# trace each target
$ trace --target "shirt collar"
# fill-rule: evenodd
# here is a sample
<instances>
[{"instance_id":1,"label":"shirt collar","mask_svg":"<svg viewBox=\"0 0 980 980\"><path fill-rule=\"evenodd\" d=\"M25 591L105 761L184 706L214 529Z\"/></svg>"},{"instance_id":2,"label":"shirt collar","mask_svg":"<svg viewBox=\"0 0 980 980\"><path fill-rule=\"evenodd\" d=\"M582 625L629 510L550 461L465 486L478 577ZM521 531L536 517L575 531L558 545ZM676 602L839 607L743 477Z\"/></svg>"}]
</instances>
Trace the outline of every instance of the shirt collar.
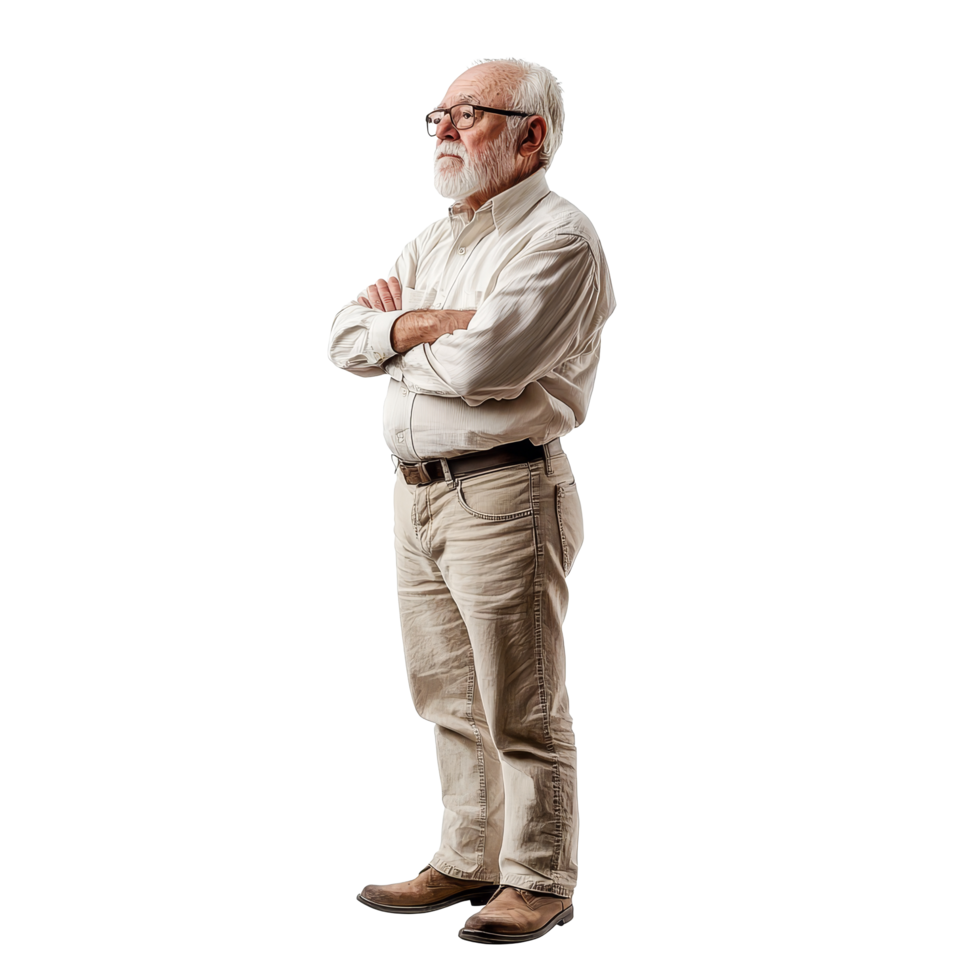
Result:
<instances>
[{"instance_id":1,"label":"shirt collar","mask_svg":"<svg viewBox=\"0 0 980 980\"><path fill-rule=\"evenodd\" d=\"M505 232L516 224L544 197L550 192L545 175L545 169L541 168L523 180L488 200L475 214L489 211L498 232ZM473 216L474 212L463 202L456 202L449 209L450 215Z\"/></svg>"}]
</instances>

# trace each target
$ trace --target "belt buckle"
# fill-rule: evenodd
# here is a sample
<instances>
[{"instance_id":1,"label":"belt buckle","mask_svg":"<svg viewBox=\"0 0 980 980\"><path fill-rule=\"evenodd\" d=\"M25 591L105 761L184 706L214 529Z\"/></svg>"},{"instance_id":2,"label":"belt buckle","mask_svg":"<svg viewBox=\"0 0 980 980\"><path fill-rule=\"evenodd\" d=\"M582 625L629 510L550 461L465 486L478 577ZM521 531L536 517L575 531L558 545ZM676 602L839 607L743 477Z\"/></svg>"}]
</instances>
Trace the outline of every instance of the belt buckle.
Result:
<instances>
[{"instance_id":1,"label":"belt buckle","mask_svg":"<svg viewBox=\"0 0 980 980\"><path fill-rule=\"evenodd\" d=\"M423 460L416 464L398 463L406 483L410 485L423 485L434 482L436 478L430 475L427 466L430 463L439 461L432 460Z\"/></svg>"}]
</instances>

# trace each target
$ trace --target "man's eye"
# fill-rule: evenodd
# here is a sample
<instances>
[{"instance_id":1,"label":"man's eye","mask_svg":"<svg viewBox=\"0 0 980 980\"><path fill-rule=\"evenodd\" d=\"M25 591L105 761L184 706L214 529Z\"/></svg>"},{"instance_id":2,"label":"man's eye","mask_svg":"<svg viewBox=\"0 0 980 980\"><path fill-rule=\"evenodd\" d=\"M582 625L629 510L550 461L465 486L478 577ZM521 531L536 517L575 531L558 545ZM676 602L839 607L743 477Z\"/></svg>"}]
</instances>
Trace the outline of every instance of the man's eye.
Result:
<instances>
[{"instance_id":1,"label":"man's eye","mask_svg":"<svg viewBox=\"0 0 980 980\"><path fill-rule=\"evenodd\" d=\"M461 118L468 120L474 118L475 113L471 110L467 110L465 109L460 111Z\"/></svg>"}]
</instances>

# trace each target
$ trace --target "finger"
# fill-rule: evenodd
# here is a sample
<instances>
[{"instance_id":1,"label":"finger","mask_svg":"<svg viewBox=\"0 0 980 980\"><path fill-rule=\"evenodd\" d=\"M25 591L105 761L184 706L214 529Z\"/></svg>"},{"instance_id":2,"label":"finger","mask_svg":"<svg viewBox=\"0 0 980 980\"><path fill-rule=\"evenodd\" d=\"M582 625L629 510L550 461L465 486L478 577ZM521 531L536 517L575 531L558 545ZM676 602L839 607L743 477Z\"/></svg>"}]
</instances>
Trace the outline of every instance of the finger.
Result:
<instances>
[{"instance_id":1,"label":"finger","mask_svg":"<svg viewBox=\"0 0 980 980\"><path fill-rule=\"evenodd\" d=\"M384 309L389 312L396 309L393 299L386 281L380 278L376 284L381 299L384 305Z\"/></svg>"},{"instance_id":2,"label":"finger","mask_svg":"<svg viewBox=\"0 0 980 980\"><path fill-rule=\"evenodd\" d=\"M390 290L396 309L402 309L402 292L400 284L396 277L391 277L388 281Z\"/></svg>"},{"instance_id":3,"label":"finger","mask_svg":"<svg viewBox=\"0 0 980 980\"><path fill-rule=\"evenodd\" d=\"M371 285L366 288L370 299L372 309L380 311L384 311L385 307L381 299L377 286Z\"/></svg>"},{"instance_id":4,"label":"finger","mask_svg":"<svg viewBox=\"0 0 980 980\"><path fill-rule=\"evenodd\" d=\"M359 296L357 299L357 303L369 309L371 308L371 303L366 299L368 298Z\"/></svg>"}]
</instances>

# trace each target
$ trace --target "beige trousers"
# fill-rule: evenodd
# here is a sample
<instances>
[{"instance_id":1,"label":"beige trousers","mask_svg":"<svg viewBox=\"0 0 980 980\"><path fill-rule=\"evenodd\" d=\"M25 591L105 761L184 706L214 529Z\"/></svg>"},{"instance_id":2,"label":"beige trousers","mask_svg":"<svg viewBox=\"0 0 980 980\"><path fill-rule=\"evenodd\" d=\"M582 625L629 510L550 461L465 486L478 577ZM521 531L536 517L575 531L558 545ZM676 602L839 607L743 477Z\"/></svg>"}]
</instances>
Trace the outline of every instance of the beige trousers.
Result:
<instances>
[{"instance_id":1,"label":"beige trousers","mask_svg":"<svg viewBox=\"0 0 980 980\"><path fill-rule=\"evenodd\" d=\"M430 863L442 873L571 897L577 874L576 753L566 690L562 626L567 604L566 578L583 538L581 508L569 461L556 440L546 446L546 458L456 480L412 487L397 474L394 495L398 595L409 683L417 713L433 722L444 807L441 844Z\"/></svg>"}]
</instances>

